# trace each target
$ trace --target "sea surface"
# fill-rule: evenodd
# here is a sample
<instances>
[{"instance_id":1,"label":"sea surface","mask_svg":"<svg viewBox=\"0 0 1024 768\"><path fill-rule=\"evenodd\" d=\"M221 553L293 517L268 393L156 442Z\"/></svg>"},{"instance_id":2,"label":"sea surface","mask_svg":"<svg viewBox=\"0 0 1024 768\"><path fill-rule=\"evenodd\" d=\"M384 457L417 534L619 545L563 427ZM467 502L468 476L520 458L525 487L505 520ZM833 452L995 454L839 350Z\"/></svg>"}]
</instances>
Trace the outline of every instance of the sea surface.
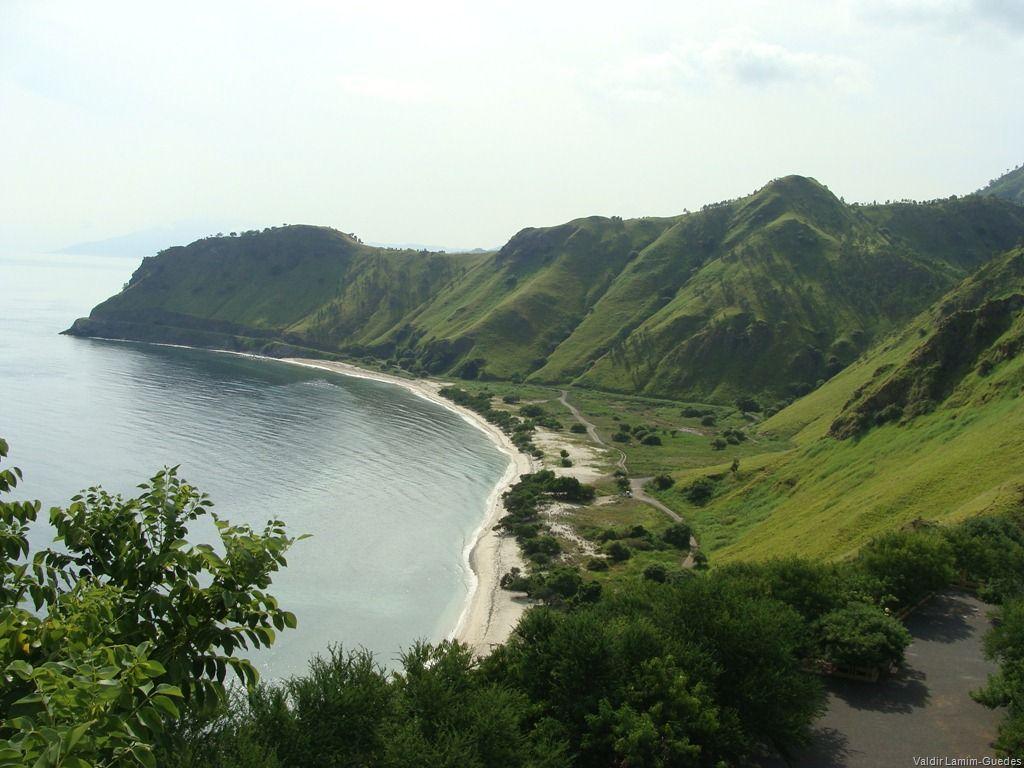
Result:
<instances>
[{"instance_id":1,"label":"sea surface","mask_svg":"<svg viewBox=\"0 0 1024 768\"><path fill-rule=\"evenodd\" d=\"M388 667L417 639L440 640L452 630L465 603L470 577L462 553L484 518L486 502L508 461L483 433L456 414L392 385L224 353L66 337L57 334L103 299L120 289L138 263L126 258L44 255L0 258L0 433L11 445L9 461L25 472L18 498L39 498L45 507L64 504L79 490L96 484L127 495L164 465L180 465L180 474L209 494L220 516L261 527L269 517L285 520L291 533L312 535L295 545L270 591L299 618L299 629L281 634L275 647L254 656L264 675L273 679L304 671L310 658L333 644L368 647ZM33 546L47 546L53 533L42 528L33 531ZM212 527L204 526L194 535L213 541Z\"/></svg>"}]
</instances>

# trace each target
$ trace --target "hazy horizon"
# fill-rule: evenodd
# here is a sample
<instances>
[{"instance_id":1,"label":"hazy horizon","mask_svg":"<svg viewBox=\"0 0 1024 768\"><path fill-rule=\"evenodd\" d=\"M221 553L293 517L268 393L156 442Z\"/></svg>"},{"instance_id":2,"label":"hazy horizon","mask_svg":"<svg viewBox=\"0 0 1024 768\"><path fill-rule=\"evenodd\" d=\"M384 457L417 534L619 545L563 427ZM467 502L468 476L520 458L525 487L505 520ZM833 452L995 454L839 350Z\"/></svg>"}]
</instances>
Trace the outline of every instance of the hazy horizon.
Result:
<instances>
[{"instance_id":1,"label":"hazy horizon","mask_svg":"<svg viewBox=\"0 0 1024 768\"><path fill-rule=\"evenodd\" d=\"M0 4L0 157L7 176L0 197L0 247L44 250L203 220L229 228L310 222L357 233L364 241L469 248L498 246L521 227L553 224L586 215L670 215L748 193L773 178L793 173L813 176L847 200L926 199L970 192L1024 160L1018 129L1024 108L1013 92L1024 56L1024 6L1007 0L885 0L790 4L782 10L760 2L730 2L702 8L674 3L514 5L304 2L271 6L178 4L165 10L121 3L14 2Z\"/></svg>"}]
</instances>

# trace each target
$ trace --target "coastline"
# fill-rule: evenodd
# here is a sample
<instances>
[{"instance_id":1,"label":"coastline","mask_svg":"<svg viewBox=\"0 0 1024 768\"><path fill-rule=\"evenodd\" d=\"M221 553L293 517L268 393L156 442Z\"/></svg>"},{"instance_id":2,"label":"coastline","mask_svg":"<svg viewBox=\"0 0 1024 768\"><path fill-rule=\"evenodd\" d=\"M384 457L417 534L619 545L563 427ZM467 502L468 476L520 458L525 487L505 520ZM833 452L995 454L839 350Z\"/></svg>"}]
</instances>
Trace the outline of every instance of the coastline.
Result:
<instances>
[{"instance_id":1,"label":"coastline","mask_svg":"<svg viewBox=\"0 0 1024 768\"><path fill-rule=\"evenodd\" d=\"M456 625L447 635L447 639L455 639L469 646L476 656L488 655L493 647L506 641L530 603L525 597L503 590L500 585L500 578L513 567L524 568L524 562L515 539L492 530L503 514L502 494L522 476L534 470L533 459L520 451L503 431L473 411L456 404L439 394L441 383L423 379L408 379L369 370L347 363L305 358L266 358L304 367L320 369L356 378L368 379L400 386L415 394L455 413L486 434L509 460L505 472L488 497L485 516L463 550L463 558L468 566L471 582L465 604Z\"/></svg>"},{"instance_id":2,"label":"coastline","mask_svg":"<svg viewBox=\"0 0 1024 768\"><path fill-rule=\"evenodd\" d=\"M238 351L156 342L137 342L132 340L91 337L103 340L202 350L285 363L399 386L456 414L483 432L508 459L506 470L488 496L485 516L463 549L463 561L467 564L470 578L469 590L463 608L455 625L445 636L448 640L457 640L470 647L475 656L487 656L494 647L506 641L531 603L526 596L503 590L500 585L500 578L513 567L526 567L514 537L501 535L492 529L503 515L502 495L523 475L535 471L534 459L520 451L503 431L472 410L456 404L439 394L442 383L425 379L408 379L362 368L349 363L297 357L279 358Z\"/></svg>"}]
</instances>

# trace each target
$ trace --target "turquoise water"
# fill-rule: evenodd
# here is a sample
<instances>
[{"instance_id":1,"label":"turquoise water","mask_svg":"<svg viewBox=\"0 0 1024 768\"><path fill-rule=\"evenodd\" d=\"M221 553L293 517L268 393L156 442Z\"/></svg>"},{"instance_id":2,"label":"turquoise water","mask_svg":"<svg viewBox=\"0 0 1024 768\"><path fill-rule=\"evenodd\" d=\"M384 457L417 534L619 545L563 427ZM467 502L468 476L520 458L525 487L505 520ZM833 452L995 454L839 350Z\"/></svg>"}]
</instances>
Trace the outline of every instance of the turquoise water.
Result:
<instances>
[{"instance_id":1,"label":"turquoise water","mask_svg":"<svg viewBox=\"0 0 1024 768\"><path fill-rule=\"evenodd\" d=\"M217 512L231 520L260 525L271 516L286 520L292 533L313 534L295 546L271 591L299 618L299 630L283 633L275 647L256 658L265 675L278 677L304 670L309 657L333 643L370 648L386 664L418 638L439 640L452 629L465 603L468 579L462 551L484 518L486 499L504 471L506 460L484 434L457 415L398 387L269 361L203 351L63 337L57 333L126 281L136 264L123 258L42 256L21 258L0 257L0 434L11 444L11 462L25 471L20 497L41 499L46 506L64 503L79 490L96 483L125 494L163 465L181 464L180 473L211 496ZM38 530L34 544L47 544L50 535Z\"/></svg>"}]
</instances>

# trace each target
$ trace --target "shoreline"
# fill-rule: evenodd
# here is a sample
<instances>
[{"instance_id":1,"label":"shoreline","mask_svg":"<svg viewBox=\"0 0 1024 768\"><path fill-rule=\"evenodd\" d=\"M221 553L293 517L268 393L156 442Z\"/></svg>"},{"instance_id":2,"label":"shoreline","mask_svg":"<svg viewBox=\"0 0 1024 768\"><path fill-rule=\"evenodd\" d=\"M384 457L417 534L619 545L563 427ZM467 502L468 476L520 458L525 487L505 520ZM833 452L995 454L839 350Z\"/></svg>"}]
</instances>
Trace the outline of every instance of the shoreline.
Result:
<instances>
[{"instance_id":1,"label":"shoreline","mask_svg":"<svg viewBox=\"0 0 1024 768\"><path fill-rule=\"evenodd\" d=\"M502 496L522 475L534 471L534 459L520 451L503 431L472 410L458 405L439 394L442 383L428 379L406 379L390 374L365 369L350 363L298 357L278 358L246 352L155 342L89 337L107 341L146 344L223 353L317 369L351 377L372 380L399 386L416 395L448 410L483 432L508 459L506 470L487 498L484 518L463 548L462 559L470 576L468 593L455 626L444 635L446 640L457 640L468 646L476 657L488 655L494 646L506 641L531 603L526 597L501 589L500 578L513 567L524 568L524 562L515 537L501 535L493 530L503 513Z\"/></svg>"},{"instance_id":2,"label":"shoreline","mask_svg":"<svg viewBox=\"0 0 1024 768\"><path fill-rule=\"evenodd\" d=\"M251 356L400 386L414 394L449 410L486 434L501 452L509 458L506 470L487 498L485 516L464 547L462 556L471 577L469 589L463 609L454 627L446 635L446 639L454 639L468 645L476 656L488 655L493 647L506 641L530 603L527 599L502 589L499 580L512 567L524 568L524 562L514 537L498 534L493 529L503 514L502 496L522 475L533 471L533 459L520 451L503 431L472 410L458 405L439 394L442 384L426 379L406 379L389 374L364 369L349 363L303 358L272 358L251 354Z\"/></svg>"}]
</instances>

